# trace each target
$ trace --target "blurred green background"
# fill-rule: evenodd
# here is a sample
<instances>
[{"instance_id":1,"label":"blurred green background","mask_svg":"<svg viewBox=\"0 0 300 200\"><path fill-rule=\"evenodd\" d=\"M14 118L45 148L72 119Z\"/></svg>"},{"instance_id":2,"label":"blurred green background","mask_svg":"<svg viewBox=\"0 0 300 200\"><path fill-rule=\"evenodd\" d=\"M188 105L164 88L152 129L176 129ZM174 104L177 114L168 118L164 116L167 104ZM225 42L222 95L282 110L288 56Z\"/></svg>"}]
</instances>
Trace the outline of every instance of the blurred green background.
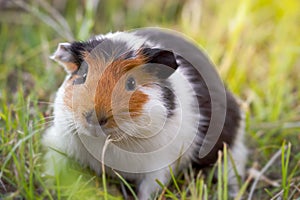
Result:
<instances>
[{"instance_id":1,"label":"blurred green background","mask_svg":"<svg viewBox=\"0 0 300 200\"><path fill-rule=\"evenodd\" d=\"M243 100L247 116L247 145L250 150L248 168L259 170L263 168L276 152L286 145L291 144L291 152L287 149L283 151L282 158L277 158L263 175L278 185L265 181L259 182L253 195L257 199L269 199L278 195L285 199L293 199L300 198L300 91L300 0L282 0L176 0L90 0L73 1L61 0L0 0L0 156L0 198L15 199L32 199L37 197L42 199L79 198L78 193L89 184L100 188L95 194L98 198L104 196L99 185L100 180L89 171L84 186L80 183L73 188L48 187L42 175L42 150L40 139L44 130L49 124L49 120L45 119L51 115L51 104L56 90L62 82L65 75L64 71L48 58L60 42L88 39L92 35L149 26L157 26L176 30L195 40L199 46L205 50L212 60L225 83L235 94ZM119 185L112 180L109 191L112 196L120 196ZM207 184L208 199L217 199L213 185ZM243 195L247 197L251 191L252 180L250 178ZM189 188L184 178L178 178L181 189ZM182 199L196 197L188 193ZM88 188L87 194L95 190Z\"/></svg>"}]
</instances>

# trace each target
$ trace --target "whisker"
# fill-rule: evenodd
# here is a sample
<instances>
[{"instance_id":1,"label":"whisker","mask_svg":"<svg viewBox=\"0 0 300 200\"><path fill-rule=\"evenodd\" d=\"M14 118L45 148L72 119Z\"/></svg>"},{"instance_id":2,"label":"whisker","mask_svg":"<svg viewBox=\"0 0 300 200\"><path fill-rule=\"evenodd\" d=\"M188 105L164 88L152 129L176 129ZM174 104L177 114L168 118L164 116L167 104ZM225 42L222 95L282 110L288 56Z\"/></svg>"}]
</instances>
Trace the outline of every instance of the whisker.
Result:
<instances>
[{"instance_id":1,"label":"whisker","mask_svg":"<svg viewBox=\"0 0 300 200\"><path fill-rule=\"evenodd\" d=\"M54 105L56 103L52 102L41 101L37 101L38 104L43 104L50 105Z\"/></svg>"},{"instance_id":2,"label":"whisker","mask_svg":"<svg viewBox=\"0 0 300 200\"><path fill-rule=\"evenodd\" d=\"M33 127L36 128L43 128L44 126L48 127L46 126L53 124L53 121L50 121L48 122L36 124L33 124Z\"/></svg>"},{"instance_id":3,"label":"whisker","mask_svg":"<svg viewBox=\"0 0 300 200\"><path fill-rule=\"evenodd\" d=\"M62 101L49 102L45 101L37 101L38 104L40 104L44 105L42 104L49 105L52 107L57 104L57 105L61 105L65 106L65 103Z\"/></svg>"},{"instance_id":4,"label":"whisker","mask_svg":"<svg viewBox=\"0 0 300 200\"><path fill-rule=\"evenodd\" d=\"M50 119L51 119L51 120L55 118L55 116L46 116L48 117L43 117L40 119L36 121L35 122L35 123L40 122L46 120L46 121Z\"/></svg>"},{"instance_id":5,"label":"whisker","mask_svg":"<svg viewBox=\"0 0 300 200\"><path fill-rule=\"evenodd\" d=\"M119 136L118 140L114 140L117 142L119 142L125 145L126 146L133 146L132 144L134 144L134 146L138 145L143 151L144 149L144 147L136 140L132 138L134 137L128 137L128 133L127 135L124 131L119 130L121 129L115 128L114 131L115 131L114 135L118 137Z\"/></svg>"}]
</instances>

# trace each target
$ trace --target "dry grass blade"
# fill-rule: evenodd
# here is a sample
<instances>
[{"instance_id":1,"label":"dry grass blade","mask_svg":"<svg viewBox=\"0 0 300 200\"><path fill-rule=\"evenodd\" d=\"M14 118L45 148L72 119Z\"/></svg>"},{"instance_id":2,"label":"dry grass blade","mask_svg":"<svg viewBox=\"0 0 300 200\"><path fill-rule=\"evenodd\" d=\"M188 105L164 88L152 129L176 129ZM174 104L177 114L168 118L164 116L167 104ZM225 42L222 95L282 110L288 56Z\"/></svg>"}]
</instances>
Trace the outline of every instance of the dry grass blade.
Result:
<instances>
[{"instance_id":1,"label":"dry grass blade","mask_svg":"<svg viewBox=\"0 0 300 200\"><path fill-rule=\"evenodd\" d=\"M253 195L257 184L261 177L269 168L276 160L277 159L280 157L282 151L281 150L280 148L271 158L268 162L263 168L260 172L255 178L250 190L249 197L248 195L248 200L252 200L253 199Z\"/></svg>"}]
</instances>

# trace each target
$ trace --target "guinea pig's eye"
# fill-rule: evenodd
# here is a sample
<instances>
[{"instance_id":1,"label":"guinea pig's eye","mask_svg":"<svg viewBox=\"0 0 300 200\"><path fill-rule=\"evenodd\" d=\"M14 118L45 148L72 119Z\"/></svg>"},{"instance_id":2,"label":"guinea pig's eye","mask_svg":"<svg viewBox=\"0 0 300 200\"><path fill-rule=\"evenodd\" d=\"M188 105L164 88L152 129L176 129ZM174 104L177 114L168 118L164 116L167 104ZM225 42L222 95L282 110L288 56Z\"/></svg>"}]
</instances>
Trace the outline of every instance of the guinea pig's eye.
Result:
<instances>
[{"instance_id":1,"label":"guinea pig's eye","mask_svg":"<svg viewBox=\"0 0 300 200\"><path fill-rule=\"evenodd\" d=\"M78 78L77 78L73 81L73 85L77 85L85 83L86 78L87 74L84 74L84 75Z\"/></svg>"},{"instance_id":2,"label":"guinea pig's eye","mask_svg":"<svg viewBox=\"0 0 300 200\"><path fill-rule=\"evenodd\" d=\"M73 82L73 85L77 85L85 83L85 81L87 76L88 70L88 64L85 62L83 62L80 67L74 74L75 74L80 77L76 78Z\"/></svg>"},{"instance_id":3,"label":"guinea pig's eye","mask_svg":"<svg viewBox=\"0 0 300 200\"><path fill-rule=\"evenodd\" d=\"M133 91L136 87L136 82L134 78L133 77L129 77L126 81L126 83L125 87L127 91Z\"/></svg>"}]
</instances>

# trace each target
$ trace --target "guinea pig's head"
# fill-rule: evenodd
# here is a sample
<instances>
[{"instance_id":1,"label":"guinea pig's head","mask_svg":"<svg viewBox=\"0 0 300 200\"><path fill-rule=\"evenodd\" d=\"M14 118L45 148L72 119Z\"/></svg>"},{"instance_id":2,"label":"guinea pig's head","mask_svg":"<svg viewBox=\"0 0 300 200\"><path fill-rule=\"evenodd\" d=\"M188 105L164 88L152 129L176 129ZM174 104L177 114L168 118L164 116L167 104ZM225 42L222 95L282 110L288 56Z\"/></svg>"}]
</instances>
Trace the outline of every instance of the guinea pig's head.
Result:
<instances>
[{"instance_id":1,"label":"guinea pig's head","mask_svg":"<svg viewBox=\"0 0 300 200\"><path fill-rule=\"evenodd\" d=\"M109 135L113 138L120 139L129 137L140 138L140 139L150 137L159 132L163 127L165 122L172 114L176 98L170 86L169 78L178 66L175 58L175 54L171 51L153 47L144 40L128 33L120 33L107 36L98 36L85 42L60 43L52 58L61 64L67 73L65 81L58 92L55 118L69 122L69 125L63 125L70 128L75 133L95 136L104 135Z\"/></svg>"}]
</instances>

